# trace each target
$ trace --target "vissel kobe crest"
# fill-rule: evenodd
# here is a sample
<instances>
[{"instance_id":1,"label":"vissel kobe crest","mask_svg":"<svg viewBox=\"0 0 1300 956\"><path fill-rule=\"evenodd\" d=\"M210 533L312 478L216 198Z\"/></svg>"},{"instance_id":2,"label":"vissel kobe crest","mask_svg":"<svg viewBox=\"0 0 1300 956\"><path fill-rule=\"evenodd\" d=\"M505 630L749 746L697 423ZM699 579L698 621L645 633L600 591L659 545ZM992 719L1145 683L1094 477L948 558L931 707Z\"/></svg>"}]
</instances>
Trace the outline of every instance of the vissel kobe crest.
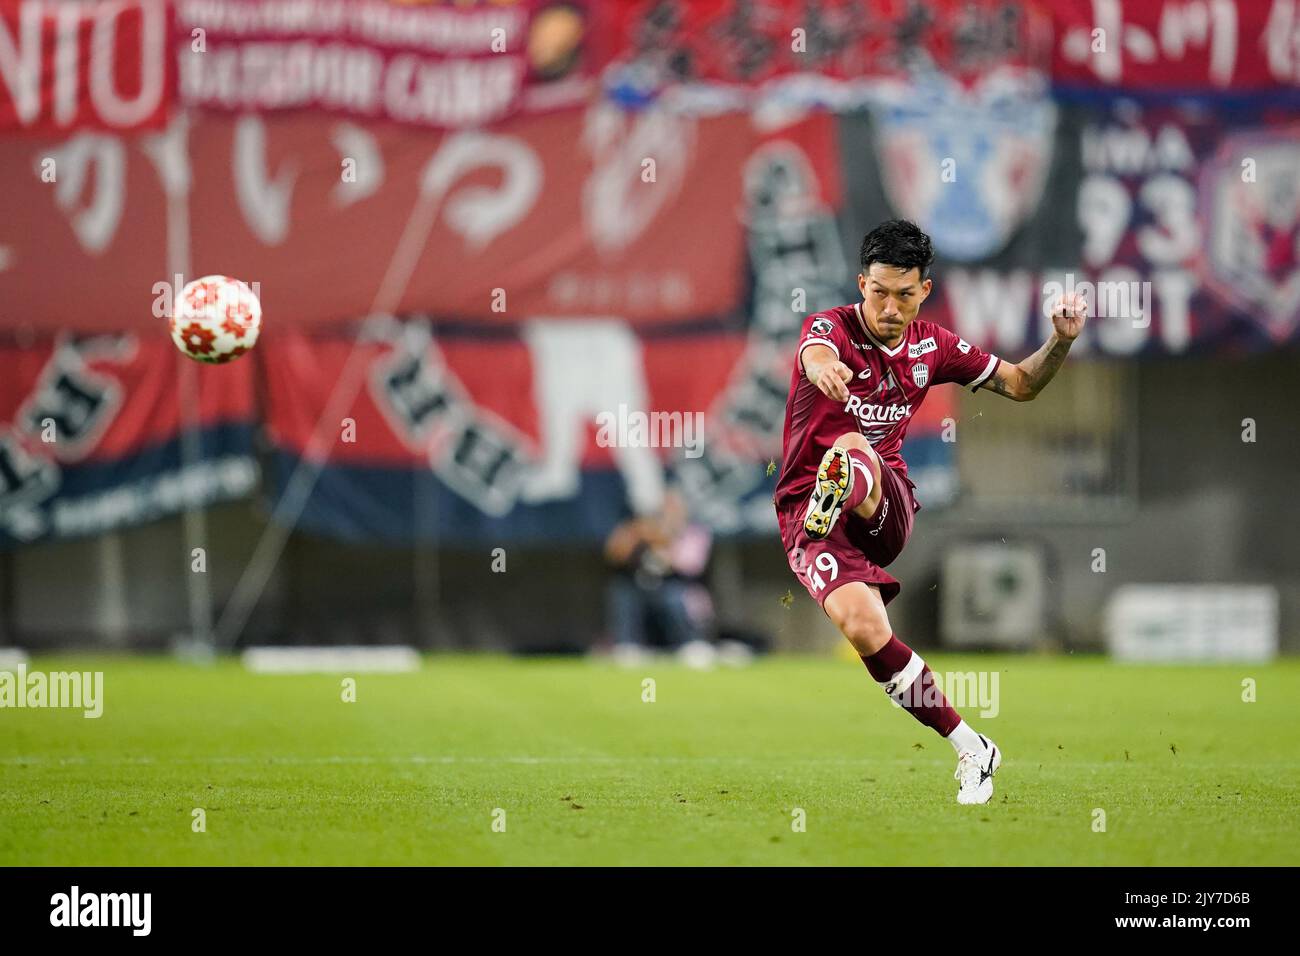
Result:
<instances>
[{"instance_id":1,"label":"vissel kobe crest","mask_svg":"<svg viewBox=\"0 0 1300 956\"><path fill-rule=\"evenodd\" d=\"M915 385L919 388L925 387L928 381L929 371L928 366L923 362L919 362L911 367L911 375Z\"/></svg>"}]
</instances>

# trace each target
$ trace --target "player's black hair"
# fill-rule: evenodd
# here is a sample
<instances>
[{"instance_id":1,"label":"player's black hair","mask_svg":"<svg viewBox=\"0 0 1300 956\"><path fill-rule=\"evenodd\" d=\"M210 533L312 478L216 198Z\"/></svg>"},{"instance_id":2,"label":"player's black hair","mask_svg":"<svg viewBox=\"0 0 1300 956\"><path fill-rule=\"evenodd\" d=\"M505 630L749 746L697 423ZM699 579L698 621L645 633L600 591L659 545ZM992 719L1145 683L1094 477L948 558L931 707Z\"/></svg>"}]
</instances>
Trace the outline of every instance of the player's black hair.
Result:
<instances>
[{"instance_id":1,"label":"player's black hair","mask_svg":"<svg viewBox=\"0 0 1300 956\"><path fill-rule=\"evenodd\" d=\"M920 278L924 282L935 259L930 237L912 221L903 219L893 219L882 223L866 234L861 244L860 257L862 272L866 273L872 263L877 262L907 270L913 268L919 269Z\"/></svg>"}]
</instances>

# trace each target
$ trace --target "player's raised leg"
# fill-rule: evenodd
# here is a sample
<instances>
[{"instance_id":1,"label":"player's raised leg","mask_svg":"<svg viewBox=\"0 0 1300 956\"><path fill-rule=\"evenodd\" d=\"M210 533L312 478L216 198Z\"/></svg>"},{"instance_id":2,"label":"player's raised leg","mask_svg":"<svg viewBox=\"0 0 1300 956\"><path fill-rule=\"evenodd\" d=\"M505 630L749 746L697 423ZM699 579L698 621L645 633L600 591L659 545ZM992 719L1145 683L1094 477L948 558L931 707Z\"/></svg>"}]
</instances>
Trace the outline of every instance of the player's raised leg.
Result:
<instances>
[{"instance_id":1,"label":"player's raised leg","mask_svg":"<svg viewBox=\"0 0 1300 956\"><path fill-rule=\"evenodd\" d=\"M826 452L819 467L804 521L805 530L811 538L822 539L829 535L842 511L847 510L868 518L874 513L881 497L880 464L876 454L865 437L858 433L845 433Z\"/></svg>"},{"instance_id":2,"label":"player's raised leg","mask_svg":"<svg viewBox=\"0 0 1300 956\"><path fill-rule=\"evenodd\" d=\"M921 723L933 729L951 743L958 755L957 778L959 782L957 801L963 804L983 804L991 798L993 790L992 778L1001 763L1001 754L996 745L967 725L934 682L933 674L922 658L894 635L878 588L861 582L851 582L840 587L826 597L822 607L858 653L871 675L885 692Z\"/></svg>"}]
</instances>

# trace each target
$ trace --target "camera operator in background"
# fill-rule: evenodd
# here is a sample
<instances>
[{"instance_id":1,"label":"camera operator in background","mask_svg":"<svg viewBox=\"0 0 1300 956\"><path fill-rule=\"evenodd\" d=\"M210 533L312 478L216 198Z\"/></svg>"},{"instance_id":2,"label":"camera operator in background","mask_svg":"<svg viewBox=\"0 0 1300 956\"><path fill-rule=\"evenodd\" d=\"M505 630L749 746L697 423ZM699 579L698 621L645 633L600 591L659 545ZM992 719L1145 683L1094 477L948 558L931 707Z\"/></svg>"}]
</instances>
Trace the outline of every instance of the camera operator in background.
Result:
<instances>
[{"instance_id":1,"label":"camera operator in background","mask_svg":"<svg viewBox=\"0 0 1300 956\"><path fill-rule=\"evenodd\" d=\"M652 643L648 638L653 630L662 639L655 644L676 652L687 665L705 667L713 664L714 608L705 580L712 547L712 533L706 526L693 522L680 492L668 490L660 511L652 516L630 518L612 529L603 551L613 573L607 589L609 623L614 641L614 656L619 663L634 664L648 657Z\"/></svg>"}]
</instances>

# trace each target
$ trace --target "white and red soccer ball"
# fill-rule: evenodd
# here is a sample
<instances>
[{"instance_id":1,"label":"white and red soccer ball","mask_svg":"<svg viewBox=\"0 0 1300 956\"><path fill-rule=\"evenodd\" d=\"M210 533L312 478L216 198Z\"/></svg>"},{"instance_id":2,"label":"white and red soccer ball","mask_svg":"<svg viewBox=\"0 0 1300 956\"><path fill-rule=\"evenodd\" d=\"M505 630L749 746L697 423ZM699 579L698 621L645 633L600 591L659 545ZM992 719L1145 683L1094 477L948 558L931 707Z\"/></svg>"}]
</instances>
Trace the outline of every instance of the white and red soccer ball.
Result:
<instances>
[{"instance_id":1,"label":"white and red soccer ball","mask_svg":"<svg viewBox=\"0 0 1300 956\"><path fill-rule=\"evenodd\" d=\"M261 326L261 307L257 296L249 286L240 280L220 275L209 275L192 281L185 285L175 303L169 325L172 340L183 354L200 362L220 364L234 360L251 349L257 341Z\"/></svg>"}]
</instances>

